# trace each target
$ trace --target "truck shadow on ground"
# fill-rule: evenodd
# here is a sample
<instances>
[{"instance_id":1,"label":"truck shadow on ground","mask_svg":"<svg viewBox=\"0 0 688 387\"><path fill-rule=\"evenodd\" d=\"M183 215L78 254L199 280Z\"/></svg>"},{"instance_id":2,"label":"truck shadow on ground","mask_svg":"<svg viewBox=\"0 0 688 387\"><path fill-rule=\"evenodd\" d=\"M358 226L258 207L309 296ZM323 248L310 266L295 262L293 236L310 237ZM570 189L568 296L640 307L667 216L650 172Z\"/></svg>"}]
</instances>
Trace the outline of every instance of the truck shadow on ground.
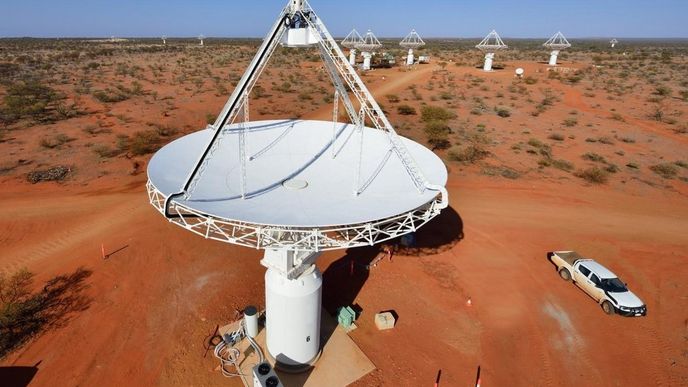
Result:
<instances>
[{"instance_id":1,"label":"truck shadow on ground","mask_svg":"<svg viewBox=\"0 0 688 387\"><path fill-rule=\"evenodd\" d=\"M38 371L38 365L42 362L40 361L33 366L16 366L0 367L0 381L2 381L2 385L6 387L25 387L29 385Z\"/></svg>"},{"instance_id":2,"label":"truck shadow on ground","mask_svg":"<svg viewBox=\"0 0 688 387\"><path fill-rule=\"evenodd\" d=\"M422 256L436 254L450 249L464 238L463 221L461 217L451 206L441 212L438 216L419 229L415 234L415 242L410 246L403 246L399 239L372 246L359 247L347 249L345 255L330 264L323 274L323 306L326 311L336 318L337 308L344 306L351 306L359 316L362 311L361 307L355 303L356 298L369 276L369 270L371 265L384 254L383 245L394 250L394 255L413 256ZM329 328L324 326L321 332L321 340L322 344L326 343L336 326Z\"/></svg>"}]
</instances>

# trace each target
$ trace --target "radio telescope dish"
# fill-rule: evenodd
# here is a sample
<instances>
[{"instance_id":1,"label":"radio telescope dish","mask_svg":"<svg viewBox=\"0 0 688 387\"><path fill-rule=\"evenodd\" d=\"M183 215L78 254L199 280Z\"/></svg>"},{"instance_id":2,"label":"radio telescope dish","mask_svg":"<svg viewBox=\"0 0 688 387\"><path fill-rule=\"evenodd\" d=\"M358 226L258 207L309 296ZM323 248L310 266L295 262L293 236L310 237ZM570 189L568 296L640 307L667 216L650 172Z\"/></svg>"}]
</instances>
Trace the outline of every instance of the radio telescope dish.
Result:
<instances>
[{"instance_id":1,"label":"radio telescope dish","mask_svg":"<svg viewBox=\"0 0 688 387\"><path fill-rule=\"evenodd\" d=\"M408 52L406 64L409 66L413 65L415 63L414 52L413 50L425 45L425 43L416 31L414 29L400 42L400 46L408 49Z\"/></svg>"},{"instance_id":2,"label":"radio telescope dish","mask_svg":"<svg viewBox=\"0 0 688 387\"><path fill-rule=\"evenodd\" d=\"M492 71L492 66L494 58L495 51L505 49L509 47L503 42L501 38L495 30L493 30L475 47L486 53L485 54L485 59L483 69L485 71Z\"/></svg>"},{"instance_id":3,"label":"radio telescope dish","mask_svg":"<svg viewBox=\"0 0 688 387\"><path fill-rule=\"evenodd\" d=\"M363 43L363 39L356 29L354 29L342 40L341 45L345 47L349 48L350 53L349 57L349 61L351 65L356 65L356 49L359 45Z\"/></svg>"},{"instance_id":4,"label":"radio telescope dish","mask_svg":"<svg viewBox=\"0 0 688 387\"><path fill-rule=\"evenodd\" d=\"M516 76L519 78L521 78L522 77L524 73L524 69L519 67L515 71Z\"/></svg>"},{"instance_id":5,"label":"radio telescope dish","mask_svg":"<svg viewBox=\"0 0 688 387\"><path fill-rule=\"evenodd\" d=\"M305 0L292 0L282 10L215 122L205 129L182 137L166 145L153 156L149 164L147 189L150 203L171 223L209 239L265 250L261 264L267 268L265 278L266 310L265 315L267 349L276 361L277 367L294 371L309 368L318 358L320 350L320 321L322 277L315 263L322 251L377 244L413 232L436 216L448 206L447 171L441 160L430 149L398 135L380 107L321 20ZM285 34L296 27L291 24L298 17L315 36L313 44L318 46L334 87L333 121L284 120L249 121L249 98L251 91ZM344 107L350 123L337 122L340 103ZM378 43L372 41L365 48L372 51Z\"/></svg>"},{"instance_id":6,"label":"radio telescope dish","mask_svg":"<svg viewBox=\"0 0 688 387\"><path fill-rule=\"evenodd\" d=\"M378 39L370 29L368 31L361 42L355 47L361 51L364 58L364 61L362 69L365 70L370 70L371 66L371 61L372 53L374 52L382 46Z\"/></svg>"},{"instance_id":7,"label":"radio telescope dish","mask_svg":"<svg viewBox=\"0 0 688 387\"><path fill-rule=\"evenodd\" d=\"M611 39L609 43L610 43L611 47L612 48L616 47L615 46L618 42L619 41L615 38L614 38L612 39Z\"/></svg>"},{"instance_id":8,"label":"radio telescope dish","mask_svg":"<svg viewBox=\"0 0 688 387\"><path fill-rule=\"evenodd\" d=\"M200 34L197 39L200 41L200 46L204 46L204 42L205 36L202 34Z\"/></svg>"},{"instance_id":9,"label":"radio telescope dish","mask_svg":"<svg viewBox=\"0 0 688 387\"><path fill-rule=\"evenodd\" d=\"M163 45L166 45L167 36L165 35L164 34L161 38L161 39L163 43Z\"/></svg>"},{"instance_id":10,"label":"radio telescope dish","mask_svg":"<svg viewBox=\"0 0 688 387\"><path fill-rule=\"evenodd\" d=\"M561 50L571 47L571 45L561 32L559 31L543 44L543 46L552 50L549 62L549 66L557 66L557 61L558 55Z\"/></svg>"}]
</instances>

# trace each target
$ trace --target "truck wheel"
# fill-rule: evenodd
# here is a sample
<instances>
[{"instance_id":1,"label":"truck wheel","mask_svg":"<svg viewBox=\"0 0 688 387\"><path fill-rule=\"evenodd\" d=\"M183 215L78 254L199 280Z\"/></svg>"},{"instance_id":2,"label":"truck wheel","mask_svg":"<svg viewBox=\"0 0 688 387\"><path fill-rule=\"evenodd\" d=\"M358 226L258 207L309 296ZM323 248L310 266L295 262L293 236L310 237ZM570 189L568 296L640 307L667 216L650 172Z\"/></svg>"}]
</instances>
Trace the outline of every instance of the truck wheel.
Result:
<instances>
[{"instance_id":1,"label":"truck wheel","mask_svg":"<svg viewBox=\"0 0 688 387\"><path fill-rule=\"evenodd\" d=\"M610 315L614 314L614 308L612 304L608 301L604 301L601 305L603 310L606 314Z\"/></svg>"},{"instance_id":2,"label":"truck wheel","mask_svg":"<svg viewBox=\"0 0 688 387\"><path fill-rule=\"evenodd\" d=\"M566 281L568 281L571 279L571 275L568 269L564 268L563 268L559 270L559 273L560 277Z\"/></svg>"}]
</instances>

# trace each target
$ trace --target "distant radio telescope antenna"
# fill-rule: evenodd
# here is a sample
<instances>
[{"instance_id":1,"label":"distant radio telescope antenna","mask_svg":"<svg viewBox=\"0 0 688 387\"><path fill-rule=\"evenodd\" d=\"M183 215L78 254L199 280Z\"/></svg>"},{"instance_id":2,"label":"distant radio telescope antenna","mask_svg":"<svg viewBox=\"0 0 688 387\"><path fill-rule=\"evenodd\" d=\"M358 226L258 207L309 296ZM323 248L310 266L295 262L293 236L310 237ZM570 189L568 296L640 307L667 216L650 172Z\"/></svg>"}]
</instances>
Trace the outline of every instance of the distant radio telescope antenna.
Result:
<instances>
[{"instance_id":1,"label":"distant radio telescope antenna","mask_svg":"<svg viewBox=\"0 0 688 387\"><path fill-rule=\"evenodd\" d=\"M414 54L414 50L420 47L425 45L425 43L416 31L413 29L400 43L401 47L408 49L408 53L407 58L406 65L409 66L413 65L415 62Z\"/></svg>"},{"instance_id":2,"label":"distant radio telescope antenna","mask_svg":"<svg viewBox=\"0 0 688 387\"><path fill-rule=\"evenodd\" d=\"M356 62L356 49L359 44L363 43L363 39L356 29L354 29L342 40L341 45L345 47L349 48L349 61L352 66L355 66Z\"/></svg>"},{"instance_id":3,"label":"distant radio telescope antenna","mask_svg":"<svg viewBox=\"0 0 688 387\"><path fill-rule=\"evenodd\" d=\"M113 44L116 40L115 36L111 36L110 39L110 40Z\"/></svg>"},{"instance_id":4,"label":"distant radio telescope antenna","mask_svg":"<svg viewBox=\"0 0 688 387\"><path fill-rule=\"evenodd\" d=\"M515 70L515 74L517 78L522 78L524 74L524 69L519 67Z\"/></svg>"},{"instance_id":5,"label":"distant radio telescope antenna","mask_svg":"<svg viewBox=\"0 0 688 387\"><path fill-rule=\"evenodd\" d=\"M360 50L364 59L362 69L367 71L371 69L371 62L372 54L378 49L383 46L378 39L371 30L368 30L366 34L356 48Z\"/></svg>"},{"instance_id":6,"label":"distant radio telescope antenna","mask_svg":"<svg viewBox=\"0 0 688 387\"><path fill-rule=\"evenodd\" d=\"M485 53L485 57L483 69L485 71L492 71L492 66L496 50L503 50L509 47L503 42L501 38L495 30L493 30L475 47L477 48Z\"/></svg>"},{"instance_id":7,"label":"distant radio telescope antenna","mask_svg":"<svg viewBox=\"0 0 688 387\"><path fill-rule=\"evenodd\" d=\"M615 46L618 42L619 41L615 38L614 38L612 39L611 39L609 43L610 43L611 47L612 48L616 47Z\"/></svg>"},{"instance_id":8,"label":"distant radio telescope antenna","mask_svg":"<svg viewBox=\"0 0 688 387\"><path fill-rule=\"evenodd\" d=\"M557 66L557 60L560 50L563 50L572 46L561 32L557 32L557 33L544 43L543 46L551 50L551 54L549 62L549 66Z\"/></svg>"},{"instance_id":9,"label":"distant radio telescope antenna","mask_svg":"<svg viewBox=\"0 0 688 387\"><path fill-rule=\"evenodd\" d=\"M204 46L204 42L205 36L202 34L200 34L197 39L200 41L200 46Z\"/></svg>"},{"instance_id":10,"label":"distant radio telescope antenna","mask_svg":"<svg viewBox=\"0 0 688 387\"><path fill-rule=\"evenodd\" d=\"M165 35L164 34L161 38L161 39L163 43L163 45L166 45L167 36Z\"/></svg>"},{"instance_id":11,"label":"distant radio telescope antenna","mask_svg":"<svg viewBox=\"0 0 688 387\"><path fill-rule=\"evenodd\" d=\"M149 161L147 189L150 203L170 222L205 238L265 251L261 264L267 268L265 276L265 321L267 349L279 368L295 371L309 369L320 355L322 276L315 262L323 251L375 245L416 231L448 206L447 170L440 158L424 146L398 135L385 114L323 23L306 0L292 0L281 11L214 123L205 129L186 135L162 147ZM254 122L249 119L249 95L285 35L290 47L317 47L334 88L333 121L289 119ZM379 43L371 34L362 48L369 52L379 47ZM347 113L348 122L338 122L340 104ZM302 56L310 55L311 51L299 49Z\"/></svg>"}]
</instances>

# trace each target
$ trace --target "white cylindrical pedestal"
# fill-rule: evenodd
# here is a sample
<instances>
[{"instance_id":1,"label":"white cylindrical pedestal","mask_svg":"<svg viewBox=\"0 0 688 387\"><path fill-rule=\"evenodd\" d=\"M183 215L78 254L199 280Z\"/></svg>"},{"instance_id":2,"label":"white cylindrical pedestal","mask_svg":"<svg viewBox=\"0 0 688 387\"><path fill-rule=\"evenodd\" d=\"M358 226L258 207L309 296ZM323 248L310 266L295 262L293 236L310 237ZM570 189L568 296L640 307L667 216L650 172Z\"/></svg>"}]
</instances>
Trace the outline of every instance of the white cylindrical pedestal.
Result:
<instances>
[{"instance_id":1,"label":"white cylindrical pedestal","mask_svg":"<svg viewBox=\"0 0 688 387\"><path fill-rule=\"evenodd\" d=\"M483 70L486 71L492 71L492 69L493 59L495 54L493 53L486 53L485 57Z\"/></svg>"},{"instance_id":2,"label":"white cylindrical pedestal","mask_svg":"<svg viewBox=\"0 0 688 387\"><path fill-rule=\"evenodd\" d=\"M372 57L371 53L366 52L362 53L364 60L362 70L370 70L371 66L371 57Z\"/></svg>"},{"instance_id":3,"label":"white cylindrical pedestal","mask_svg":"<svg viewBox=\"0 0 688 387\"><path fill-rule=\"evenodd\" d=\"M413 49L409 49L407 59L407 65L410 66L414 64L414 54Z\"/></svg>"},{"instance_id":4,"label":"white cylindrical pedestal","mask_svg":"<svg viewBox=\"0 0 688 387\"><path fill-rule=\"evenodd\" d=\"M551 66L556 66L557 64L557 59L559 52L559 50L553 50L550 57L549 64Z\"/></svg>"},{"instance_id":5,"label":"white cylindrical pedestal","mask_svg":"<svg viewBox=\"0 0 688 387\"><path fill-rule=\"evenodd\" d=\"M318 268L314 264L298 278L291 281L277 271L269 268L265 274L266 294L266 339L268 351L277 362L277 367L292 369L297 369L306 367L318 358L320 350L320 333L322 282L322 277Z\"/></svg>"},{"instance_id":6,"label":"white cylindrical pedestal","mask_svg":"<svg viewBox=\"0 0 688 387\"><path fill-rule=\"evenodd\" d=\"M612 43L611 46L611 48L614 48L615 47L615 43Z\"/></svg>"},{"instance_id":7,"label":"white cylindrical pedestal","mask_svg":"<svg viewBox=\"0 0 688 387\"><path fill-rule=\"evenodd\" d=\"M352 66L355 66L356 62L356 51L355 49L352 49L350 50L349 61Z\"/></svg>"}]
</instances>

